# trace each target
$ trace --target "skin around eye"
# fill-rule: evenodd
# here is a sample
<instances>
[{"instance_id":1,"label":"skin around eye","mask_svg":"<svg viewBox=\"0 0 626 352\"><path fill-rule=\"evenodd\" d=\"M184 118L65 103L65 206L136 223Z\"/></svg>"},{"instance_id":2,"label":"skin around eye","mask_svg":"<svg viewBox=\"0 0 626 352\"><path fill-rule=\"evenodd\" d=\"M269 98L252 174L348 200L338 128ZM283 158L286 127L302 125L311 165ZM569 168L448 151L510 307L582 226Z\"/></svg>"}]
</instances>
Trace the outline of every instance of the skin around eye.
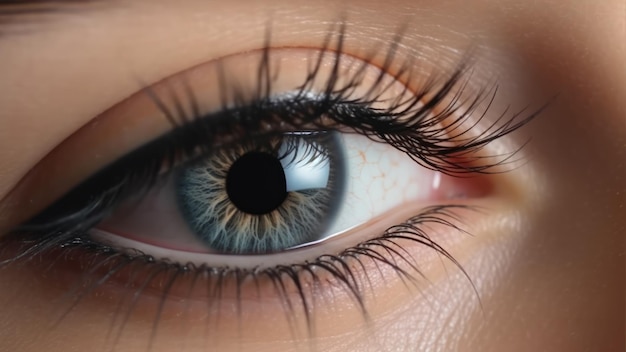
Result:
<instances>
[{"instance_id":1,"label":"skin around eye","mask_svg":"<svg viewBox=\"0 0 626 352\"><path fill-rule=\"evenodd\" d=\"M531 104L553 103L517 134L494 141L484 149L488 156L519 149L523 163L504 173L479 178L492 185L491 191L478 199L470 197L453 202L478 207L477 211L455 212L463 221L457 225L471 235L431 225L429 235L454 256L476 286L470 287L468 278L430 249L405 243L402 248L415 256L424 279L414 286L371 262L365 266L369 273L366 318L340 281L315 297L310 310L313 329L309 330L296 288L286 287L294 310L270 288L249 285L238 300L236 281L217 287L208 270L187 271L142 257L125 267L125 259L97 246L98 256L60 247L50 255L0 269L0 350L15 351L199 351L411 351L430 350L497 351L624 351L624 194L624 124L623 83L626 79L623 0L573 0L524 2L480 0L469 6L463 1L425 2L399 0L327 1L269 0L263 1L137 0L125 2L90 2L94 7L58 11L42 17L31 14L0 23L2 63L0 70L0 235L39 211L105 164L148 142L172 126L144 126L99 120L100 143L91 127L83 128L83 142L62 157L52 157L38 184L25 174L79 127L134 92L180 70L219 57L261 48L267 23L271 23L275 47L313 47L320 43L329 24L343 14L349 24L347 48L369 48L381 53L402 22L407 23L401 51L421 57L416 72L437 72L458 62L458 54L474 48L470 86L486 87L497 76L498 92L489 116L476 126L486 128L509 104L511 113ZM439 188L446 197L476 180L454 179L453 188L444 177ZM400 223L417 213L408 207L390 212ZM382 234L387 227L378 225L391 219L375 219L369 229ZM21 250L3 243L0 249L3 258ZM124 266L103 285L97 285L111 270ZM74 300L79 285L94 289ZM175 277L167 301L162 294ZM51 191L43 198L34 189ZM347 248L354 243L337 243L337 247ZM206 300L221 295L224 301Z\"/></svg>"},{"instance_id":2,"label":"skin around eye","mask_svg":"<svg viewBox=\"0 0 626 352\"><path fill-rule=\"evenodd\" d=\"M367 321L367 302L377 295L374 282L395 276L397 282L418 284L422 266L445 257L454 266L460 267L454 258L441 244L462 232L458 223L462 213L471 213L472 207L464 203L424 207L436 201L450 201L429 197L437 187L446 191L439 194L474 196L469 188L456 187L456 193L441 185L441 175L423 166L444 172L469 172L488 168L489 164L479 164L483 149L499 136L505 135L523 125L512 120L502 129L470 132L465 125L476 126L465 117L477 107L464 111L453 103L461 97L453 88L458 79L454 74L440 85L430 85L416 93L400 82L409 71L401 71L393 76L367 62L334 54L327 66L326 51L309 53L287 51L289 60L278 60L280 73L275 76L269 70L275 62L260 66L240 65L251 57L265 63L267 50L255 55L244 55L208 66L214 75L200 75L202 67L183 78L166 80L114 107L61 146L43 164L61 156L78 142L95 133L106 121L147 115L143 109L147 103L174 131L157 139L163 142L180 132L183 140L194 136L189 127L194 122L207 123L199 127L209 130L214 126L223 126L215 136L215 155L247 145L248 141L235 139L228 133L243 126L247 136L262 136L286 124L274 123L250 125L247 105L231 106L228 87L235 86L234 103L255 105L252 111L263 116L298 116L290 124L297 126L336 129L335 133L354 133L344 139L353 143L348 171L351 184L362 187L351 191L345 202L349 207L344 216L337 214L339 232L355 227L362 232L360 239L344 236L311 251L303 247L259 259L247 257L236 262L220 256L207 257L194 261L191 254L179 259L148 244L136 245L138 236L147 237L135 222L133 211L121 208L124 220L115 215L89 236L75 234L88 229L91 220L107 210L115 211L116 197L144 180L123 172L142 158L121 158L70 192L51 207L37 216L14 233L40 233L37 256L59 259L58 266L63 274L54 281L65 286L78 276L85 279L75 293L77 305L85 295L92 293L112 297L123 306L131 294L129 314L149 308L156 298L162 298L156 309L158 321L181 308L176 299L183 297L190 302L184 311L196 320L197 305L212 301L209 317L235 303L237 314L253 314L258 322L287 305L284 320L276 326L275 333L285 333L285 327L306 331L321 322L309 315L313 306L317 312L331 311L338 301L350 302L352 314L360 314ZM266 246L257 252L233 246L220 247L214 242L217 252L256 254L267 252ZM178 185L187 188L199 176L182 171ZM270 77L271 88L264 88L262 83L246 82L250 77ZM250 151L245 149L240 155L222 160L231 168ZM270 253L310 243L302 241L288 246L270 247ZM135 150L148 159L152 142ZM167 232L171 223L164 218L164 226L153 220L152 225ZM205 96L223 109L216 112L201 97ZM211 88L220 89L221 99L205 92ZM272 156L271 149L253 149L254 153ZM283 134L298 136L303 131L287 129ZM86 198L88 203L72 203L75 196ZM221 316L231 322L239 318L229 313ZM222 80L227 72L237 72L226 83ZM120 183L104 186L109 178L120 179ZM273 95L287 92L285 100L275 100ZM148 163L147 169L159 171L161 165ZM187 93L188 103L182 103L179 91ZM118 240L127 231L131 240ZM185 149L195 151L199 145L192 144ZM237 235L231 229L221 237ZM87 269L85 275L75 272L77 268ZM322 306L314 302L318 299L328 301ZM91 194L93 183L100 193ZM225 67L234 63L241 69ZM65 212L78 204L76 211ZM453 137L444 137L448 129ZM104 232L119 233L117 237ZM368 137L355 138L360 133Z\"/></svg>"}]
</instances>

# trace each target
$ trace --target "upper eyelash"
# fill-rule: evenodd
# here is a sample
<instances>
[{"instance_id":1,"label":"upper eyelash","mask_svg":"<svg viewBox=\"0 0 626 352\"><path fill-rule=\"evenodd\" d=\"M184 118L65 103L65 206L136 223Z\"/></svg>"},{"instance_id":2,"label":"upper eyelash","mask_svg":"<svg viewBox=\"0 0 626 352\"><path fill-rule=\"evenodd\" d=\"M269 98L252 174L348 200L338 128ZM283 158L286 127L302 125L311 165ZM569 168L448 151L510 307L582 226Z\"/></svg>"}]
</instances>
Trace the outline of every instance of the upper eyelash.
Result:
<instances>
[{"instance_id":1,"label":"upper eyelash","mask_svg":"<svg viewBox=\"0 0 626 352\"><path fill-rule=\"evenodd\" d=\"M330 31L306 79L294 93L277 97L271 95L271 86L274 75L270 63L269 31L258 70L256 97L247 103L236 89L232 94L235 105L230 107L225 100L221 111L206 116L201 113L193 91L187 85L185 90L188 108L174 91L170 90L170 106L147 86L144 90L173 126L172 131L154 141L135 150L81 184L55 204L78 204L78 209L64 220L54 213L54 205L17 229L38 232L61 225L71 229L87 228L95 224L111 208L130 193L136 193L151 188L164 171L171 170L179 160L201 154L209 153L212 149L229 145L219 145L216 137L228 136L233 141L269 138L289 131L303 129L348 129L380 142L384 142L405 153L421 166L450 175L460 175L468 173L489 173L497 166L510 161L516 151L491 159L477 153L487 144L518 129L535 117L543 108L525 116L518 113L507 119L504 113L479 134L466 136L486 115L498 89L482 90L467 104L458 104L465 88L461 79L467 68L467 59L438 87L435 78L407 100L398 100L384 110L371 108L372 104L379 102L385 87L376 95L371 94L384 83L382 78L392 66L401 37L395 37L375 83L366 94L357 98L349 98L372 59L364 59L346 85L337 84L344 44L345 26L341 25L332 47L334 31ZM334 56L332 75L327 79L325 91L313 96L309 91L319 72L322 60L328 52ZM393 77L411 81L408 60ZM487 98L490 102L477 119L467 126L467 121ZM95 199L79 199L95 193L101 195ZM438 112L434 110L448 99L449 103ZM225 78L221 77L221 90L226 90ZM218 70L218 76L225 76L225 72ZM106 183L97 190L100 180ZM322 123L319 116L327 116ZM79 224L70 220L81 219ZM466 106L462 113L459 106Z\"/></svg>"},{"instance_id":2,"label":"upper eyelash","mask_svg":"<svg viewBox=\"0 0 626 352\"><path fill-rule=\"evenodd\" d=\"M259 69L257 96L252 102L236 101L233 107L222 106L222 111L207 118L200 113L194 95L190 91L186 98L193 114L188 116L181 100L173 92L170 97L174 106L169 106L149 88L144 89L174 126L172 131L146 146L140 147L76 188L69 194L96 194L64 218L54 217L54 205L14 231L14 235L2 240L18 239L27 245L17 255L0 262L0 267L21 260L28 260L54 248L83 248L106 254L115 253L128 263L137 261L156 262L155 258L141 253L124 253L90 240L85 233L111 209L132 192L153 186L166 165L168 169L184 156L194 156L199 148L206 153L216 146L202 141L214 141L216 136L226 133L234 139L266 138L289 131L278 129L272 133L256 134L261 125L282 122L262 118L243 120L242 116L290 117L288 124L292 130L300 128L349 129L390 145L404 152L422 166L448 174L488 173L516 153L505 155L490 163L476 153L487 144L518 129L539 114L542 108L525 116L516 113L508 119L504 113L480 134L468 136L471 128L485 117L489 104L471 126L465 127L469 117L474 116L483 102L494 100L497 88L484 89L466 104L459 104L464 88L462 77L468 71L465 61L440 85L434 79L409 101L397 101L388 108L376 110L369 107L381 97L364 95L361 99L347 100L351 86L337 87L337 76L329 78L325 92L312 97L308 92L318 72L321 55L306 80L295 93L285 98L272 97L270 87L272 74L268 58L271 48L266 44ZM363 265L360 258L370 258L378 263L391 266L400 277L414 282L416 277L372 248L377 248L399 259L420 275L411 257L395 241L401 239L419 242L447 258L463 271L462 267L445 249L429 238L420 226L432 221L461 231L453 210L468 207L449 205L428 208L404 224L393 226L385 234L348 249L336 256L324 256L310 262L272 268L263 271L219 268L195 267L186 264L158 262L176 272L217 272L221 275L244 275L254 278L263 275L272 280L280 292L280 279L298 280L298 273L307 272L315 279L314 267L329 272L353 297L358 307L366 315L361 289L364 283L357 281L345 261L352 258L357 265ZM345 27L341 26L335 46L331 47L333 31L324 42L321 53L335 53L336 75L343 49ZM388 55L381 69L381 75L390 68L399 42L399 38L390 46ZM89 182L95 179L116 179L95 192ZM305 293L295 281L308 320ZM332 119L332 125L317 119L323 112ZM410 75L406 69L401 68L394 78ZM432 112L447 100L451 101L437 113ZM347 81L355 83L361 71ZM68 203L66 196L54 204ZM287 108L289 102L289 114L277 112ZM254 114L243 114L244 110L255 110ZM51 208L53 217L45 219ZM142 167L133 167L139 159ZM299 115L293 106L302 108ZM363 65L371 64L369 59L363 61ZM312 109L317 113L303 114Z\"/></svg>"}]
</instances>

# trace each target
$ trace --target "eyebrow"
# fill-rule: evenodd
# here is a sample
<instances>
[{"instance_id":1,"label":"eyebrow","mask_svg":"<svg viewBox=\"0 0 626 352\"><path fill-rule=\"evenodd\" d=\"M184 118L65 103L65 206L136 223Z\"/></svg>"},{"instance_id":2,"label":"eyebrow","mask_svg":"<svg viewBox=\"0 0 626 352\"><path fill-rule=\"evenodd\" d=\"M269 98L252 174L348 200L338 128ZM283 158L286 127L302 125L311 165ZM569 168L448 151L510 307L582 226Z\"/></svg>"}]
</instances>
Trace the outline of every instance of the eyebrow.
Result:
<instances>
[{"instance_id":1,"label":"eyebrow","mask_svg":"<svg viewBox=\"0 0 626 352\"><path fill-rule=\"evenodd\" d=\"M87 3L93 2L95 0L0 0L0 15L7 15L27 13L47 11L54 11L62 8L67 5Z\"/></svg>"},{"instance_id":2,"label":"eyebrow","mask_svg":"<svg viewBox=\"0 0 626 352\"><path fill-rule=\"evenodd\" d=\"M6 34L7 27L12 26L26 25L36 23L42 21L44 15L62 12L71 12L90 4L100 2L100 0L0 0L0 37Z\"/></svg>"}]
</instances>

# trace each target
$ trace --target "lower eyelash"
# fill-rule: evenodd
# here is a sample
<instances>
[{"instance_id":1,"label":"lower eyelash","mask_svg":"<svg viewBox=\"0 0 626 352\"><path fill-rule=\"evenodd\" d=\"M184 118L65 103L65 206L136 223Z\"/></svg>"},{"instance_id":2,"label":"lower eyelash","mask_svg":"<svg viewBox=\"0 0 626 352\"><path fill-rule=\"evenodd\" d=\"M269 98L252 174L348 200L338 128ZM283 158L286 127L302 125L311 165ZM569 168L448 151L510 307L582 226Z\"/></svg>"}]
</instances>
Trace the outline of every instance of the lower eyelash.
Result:
<instances>
[{"instance_id":1,"label":"lower eyelash","mask_svg":"<svg viewBox=\"0 0 626 352\"><path fill-rule=\"evenodd\" d=\"M53 234L45 241L30 243L24 240L25 234L14 234L3 240L2 248L21 247L18 257L0 258L0 268L9 265L27 265L34 262L50 263L46 270L52 270L58 261L70 261L79 258L90 258L87 262L80 259L82 277L65 296L69 307L59 314L58 324L78 306L82 299L109 282L126 269L131 268L131 273L125 284L126 288L135 287L127 293L129 300L126 312L119 318L124 298L116 309L114 322L122 321L115 332L110 331L115 340L119 339L125 324L132 314L137 301L154 280L161 282L159 303L155 310L155 321L152 334L154 339L161 312L177 282L185 277L192 277L187 294L191 294L196 285L206 284L208 305L220 304L224 282L234 281L236 285L238 311L242 309L240 297L243 285L251 283L258 288L261 282L269 282L274 289L274 293L283 303L287 321L295 325L294 317L300 315L304 316L310 334L314 335L311 312L314 307L314 297L328 285L340 288L352 299L354 306L362 315L365 321L369 321L365 292L372 289L366 261L370 261L380 272L385 267L391 268L398 278L409 285L419 287L423 274L417 264L419 259L414 257L398 242L410 241L431 249L457 267L474 287L472 280L450 253L429 237L426 230L433 225L442 225L457 233L468 233L461 228L461 218L457 211L479 211L476 207L460 205L441 205L423 209L420 214L409 219L405 223L391 227L378 237L364 241L335 255L323 255L309 262L265 268L239 269L238 268L197 266L193 264L167 263L135 250L120 250L92 241L88 233L72 235L61 242ZM288 290L295 290L298 301L294 301ZM145 279L136 281L140 273L147 275ZM207 293L211 290L216 291L211 295Z\"/></svg>"}]
</instances>

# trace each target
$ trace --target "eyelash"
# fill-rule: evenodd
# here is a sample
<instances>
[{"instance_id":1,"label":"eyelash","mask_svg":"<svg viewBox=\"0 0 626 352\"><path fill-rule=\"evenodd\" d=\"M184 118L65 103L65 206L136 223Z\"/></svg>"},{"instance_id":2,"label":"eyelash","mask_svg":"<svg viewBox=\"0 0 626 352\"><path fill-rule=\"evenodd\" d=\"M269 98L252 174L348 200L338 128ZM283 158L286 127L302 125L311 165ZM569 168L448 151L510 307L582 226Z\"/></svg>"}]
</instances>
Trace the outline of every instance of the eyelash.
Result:
<instances>
[{"instance_id":1,"label":"eyelash","mask_svg":"<svg viewBox=\"0 0 626 352\"><path fill-rule=\"evenodd\" d=\"M249 102L236 101L233 107L222 106L222 111L205 116L198 111L196 99L192 91L188 91L187 98L193 114L188 117L181 100L173 92L170 98L174 104L170 107L147 87L145 91L174 126L171 132L130 153L75 188L64 197L1 240L6 243L13 241L22 245L17 254L0 262L0 267L20 261L29 261L50 251L61 249L71 254L81 250L93 254L94 261L88 271L95 272L101 267L110 267L103 278L82 289L73 305L105 279L135 263L141 263L155 270L152 277L173 272L162 294L163 305L174 282L184 274L216 280L216 286L226 277L236 278L237 282L250 279L255 282L264 278L272 282L289 314L295 309L285 289L288 282L295 287L306 319L310 323L310 297L321 284L320 275L327 274L352 297L356 305L367 319L367 311L363 297L364 284L353 271L352 267L364 268L364 258L391 267L401 279L416 283L418 277L401 267L405 265L421 276L413 258L396 241L411 240L432 249L452 262L465 273L459 263L442 247L432 240L424 230L430 224L439 224L463 232L456 210L475 208L458 205L444 205L427 208L403 224L392 226L381 236L365 241L336 255L326 255L305 263L261 269L214 268L162 261L137 251L121 251L93 241L87 232L123 200L129 196L148 191L159 179L182 163L192 162L198 154L205 155L218 147L229 146L230 141L263 140L296 130L338 130L361 134L396 148L424 167L454 176L466 174L495 172L497 166L508 163L515 152L489 159L477 153L487 144L518 129L535 117L542 109L523 117L518 113L509 118L503 114L480 134L470 135L469 131L483 119L496 93L496 88L483 90L469 101L460 102L465 85L461 80L468 66L465 62L440 85L433 80L409 100L397 100L388 109L372 109L379 96L348 99L353 83L358 86L361 72L358 68L345 86L338 86L339 64L344 51L345 26L336 31L331 30L321 49L316 64L309 73L308 78L294 94L277 98L270 96L273 73L269 63L270 48L268 39L259 66L256 98ZM308 93L318 73L321 61L328 52L334 55L335 67L323 93L315 96ZM390 70L400 41L399 36L390 47L379 78ZM410 72L402 68L393 78L411 81ZM487 106L471 124L468 119L475 116L484 102ZM306 283L312 284L310 292L305 292ZM365 60L362 69L373 63ZM225 136L227 142L216 143ZM150 284L142 281L140 287Z\"/></svg>"}]
</instances>

